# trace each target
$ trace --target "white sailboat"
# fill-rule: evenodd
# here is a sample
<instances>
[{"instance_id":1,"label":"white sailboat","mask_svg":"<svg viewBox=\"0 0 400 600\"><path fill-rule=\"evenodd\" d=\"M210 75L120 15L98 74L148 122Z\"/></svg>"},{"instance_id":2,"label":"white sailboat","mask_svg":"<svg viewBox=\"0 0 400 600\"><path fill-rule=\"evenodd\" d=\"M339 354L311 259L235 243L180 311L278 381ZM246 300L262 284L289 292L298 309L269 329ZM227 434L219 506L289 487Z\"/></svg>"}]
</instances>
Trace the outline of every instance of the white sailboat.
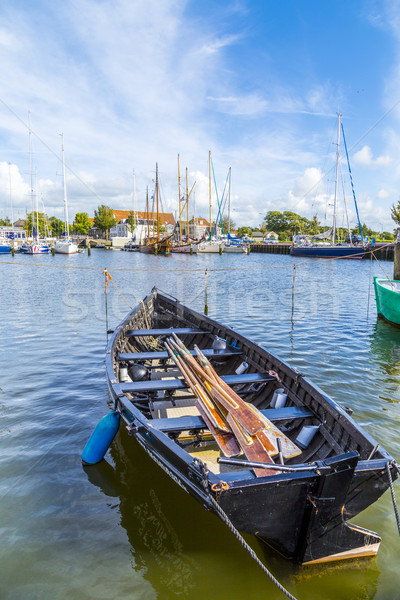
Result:
<instances>
[{"instance_id":1,"label":"white sailboat","mask_svg":"<svg viewBox=\"0 0 400 600\"><path fill-rule=\"evenodd\" d=\"M202 241L198 245L198 253L217 253L221 254L224 249L224 241L211 237L212 215L212 206L211 183L211 152L209 152L209 200L210 212L209 216L210 230L210 239Z\"/></svg>"},{"instance_id":2,"label":"white sailboat","mask_svg":"<svg viewBox=\"0 0 400 600\"><path fill-rule=\"evenodd\" d=\"M63 138L63 134L61 134L62 140L62 159L63 177L64 199L64 220L65 226L64 235L64 239L55 241L54 248L55 253L66 254L73 254L78 252L78 247L76 243L70 238L69 233L68 206L67 200L66 181L65 168L64 151Z\"/></svg>"}]
</instances>

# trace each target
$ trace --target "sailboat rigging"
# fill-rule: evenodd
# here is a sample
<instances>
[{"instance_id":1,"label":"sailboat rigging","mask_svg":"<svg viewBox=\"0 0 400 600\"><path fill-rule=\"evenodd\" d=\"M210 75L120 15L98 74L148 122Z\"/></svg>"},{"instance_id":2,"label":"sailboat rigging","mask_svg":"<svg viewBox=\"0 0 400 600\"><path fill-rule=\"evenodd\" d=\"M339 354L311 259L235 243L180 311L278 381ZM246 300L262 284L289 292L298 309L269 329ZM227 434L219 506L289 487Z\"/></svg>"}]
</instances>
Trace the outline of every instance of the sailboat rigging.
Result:
<instances>
[{"instance_id":1,"label":"sailboat rigging","mask_svg":"<svg viewBox=\"0 0 400 600\"><path fill-rule=\"evenodd\" d=\"M60 134L62 139L62 163L63 181L64 203L64 228L63 239L56 241L54 245L54 249L55 253L66 254L73 254L78 252L78 246L70 239L69 230L68 207L67 196L66 181L65 164L64 151L63 134Z\"/></svg>"},{"instance_id":2,"label":"sailboat rigging","mask_svg":"<svg viewBox=\"0 0 400 600\"><path fill-rule=\"evenodd\" d=\"M301 256L321 258L337 258L341 257L362 259L365 253L365 247L359 215L347 148L342 120L342 115L338 113L337 136L336 167L332 225L329 232L313 236L313 240L326 239L330 234L331 242L329 245L321 245L317 243L312 243L307 236L301 236L300 244L292 246L291 251L291 256ZM340 148L341 138L342 136L346 155L354 201L362 243L359 245L352 244L353 238L349 227L349 244L336 244L337 222L338 193L339 183L339 173L341 173L341 163ZM345 196L343 192L344 202L345 202ZM347 207L345 203L346 210L347 215Z\"/></svg>"}]
</instances>

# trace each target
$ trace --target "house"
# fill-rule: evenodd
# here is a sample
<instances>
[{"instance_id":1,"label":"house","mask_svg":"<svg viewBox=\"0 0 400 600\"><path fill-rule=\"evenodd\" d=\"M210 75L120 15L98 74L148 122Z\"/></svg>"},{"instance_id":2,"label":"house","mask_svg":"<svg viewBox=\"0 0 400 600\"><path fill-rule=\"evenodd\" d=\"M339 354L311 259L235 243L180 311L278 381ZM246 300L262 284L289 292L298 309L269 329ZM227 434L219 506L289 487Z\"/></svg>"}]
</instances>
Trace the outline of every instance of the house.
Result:
<instances>
[{"instance_id":1,"label":"house","mask_svg":"<svg viewBox=\"0 0 400 600\"><path fill-rule=\"evenodd\" d=\"M264 235L262 231L253 231L251 236L255 243L256 242L262 242L264 238Z\"/></svg>"},{"instance_id":2,"label":"house","mask_svg":"<svg viewBox=\"0 0 400 600\"><path fill-rule=\"evenodd\" d=\"M277 240L279 240L279 235L273 231L267 231L264 236L266 238L273 238Z\"/></svg>"},{"instance_id":3,"label":"house","mask_svg":"<svg viewBox=\"0 0 400 600\"><path fill-rule=\"evenodd\" d=\"M189 224L189 234L190 238L195 239L200 239L209 235L210 231L210 223L206 219L199 217L201 218L194 218L190 219ZM182 236L187 237L187 221L182 221L181 228ZM174 232L176 237L178 237L180 233L179 221L177 221L175 227ZM211 225L211 230L215 227L213 222Z\"/></svg>"},{"instance_id":4,"label":"house","mask_svg":"<svg viewBox=\"0 0 400 600\"><path fill-rule=\"evenodd\" d=\"M136 237L139 243L146 237L149 229L151 237L153 234L153 227L156 231L157 221L157 214L153 212L131 211L127 210L113 210L113 215L117 222L115 226L110 229L109 235L111 239L122 238L126 241L130 240L134 236L136 230ZM172 233L175 226L175 220L172 213L159 213L159 225L165 228L166 233ZM104 238L104 233L93 225L89 230L88 235L94 239ZM129 218L133 213L136 226L134 232L131 231L131 227L129 222ZM94 219L91 219L93 224Z\"/></svg>"}]
</instances>

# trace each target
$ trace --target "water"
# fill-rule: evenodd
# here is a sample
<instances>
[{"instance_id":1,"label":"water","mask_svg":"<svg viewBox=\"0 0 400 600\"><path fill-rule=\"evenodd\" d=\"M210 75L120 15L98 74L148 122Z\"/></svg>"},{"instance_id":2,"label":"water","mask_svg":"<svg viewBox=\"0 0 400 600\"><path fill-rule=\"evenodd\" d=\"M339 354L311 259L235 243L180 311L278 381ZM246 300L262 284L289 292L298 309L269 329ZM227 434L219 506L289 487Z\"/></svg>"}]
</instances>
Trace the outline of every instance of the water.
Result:
<instances>
[{"instance_id":1,"label":"water","mask_svg":"<svg viewBox=\"0 0 400 600\"><path fill-rule=\"evenodd\" d=\"M0 258L1 291L0 474L0 596L1 600L85 599L154 600L184 599L277 600L284 597L270 582L217 517L209 513L168 478L122 430L105 463L83 469L79 455L96 422L108 411L104 361L106 328L115 326L130 309L156 285L202 313L204 306L205 271L208 267L208 313L289 361L344 406L352 407L355 419L399 460L400 380L400 330L378 320L369 275L383 275L380 265L366 261L319 262L297 258L293 301L293 259L289 256L261 254L246 255L153 256L93 249L91 256L17 256ZM383 600L399 598L398 556L400 545L389 492L353 522L379 533L383 539L378 558L303 568L282 560L249 535L246 539L277 578L300 600L313 599ZM106 323L103 267L109 270L117 287L108 283ZM390 276L392 263L381 263Z\"/></svg>"}]
</instances>

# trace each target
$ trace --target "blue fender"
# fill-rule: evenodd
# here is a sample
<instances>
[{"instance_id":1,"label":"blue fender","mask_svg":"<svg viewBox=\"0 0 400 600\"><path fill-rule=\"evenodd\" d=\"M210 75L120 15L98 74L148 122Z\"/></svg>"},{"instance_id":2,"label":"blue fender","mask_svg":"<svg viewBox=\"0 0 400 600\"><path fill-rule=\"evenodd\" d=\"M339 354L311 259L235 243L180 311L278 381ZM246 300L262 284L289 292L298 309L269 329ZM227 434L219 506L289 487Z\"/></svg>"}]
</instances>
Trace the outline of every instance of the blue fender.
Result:
<instances>
[{"instance_id":1,"label":"blue fender","mask_svg":"<svg viewBox=\"0 0 400 600\"><path fill-rule=\"evenodd\" d=\"M94 464L100 462L104 457L118 431L120 422L120 415L118 411L114 411L109 413L101 419L95 428L84 448L82 454L82 461L87 464Z\"/></svg>"}]
</instances>

